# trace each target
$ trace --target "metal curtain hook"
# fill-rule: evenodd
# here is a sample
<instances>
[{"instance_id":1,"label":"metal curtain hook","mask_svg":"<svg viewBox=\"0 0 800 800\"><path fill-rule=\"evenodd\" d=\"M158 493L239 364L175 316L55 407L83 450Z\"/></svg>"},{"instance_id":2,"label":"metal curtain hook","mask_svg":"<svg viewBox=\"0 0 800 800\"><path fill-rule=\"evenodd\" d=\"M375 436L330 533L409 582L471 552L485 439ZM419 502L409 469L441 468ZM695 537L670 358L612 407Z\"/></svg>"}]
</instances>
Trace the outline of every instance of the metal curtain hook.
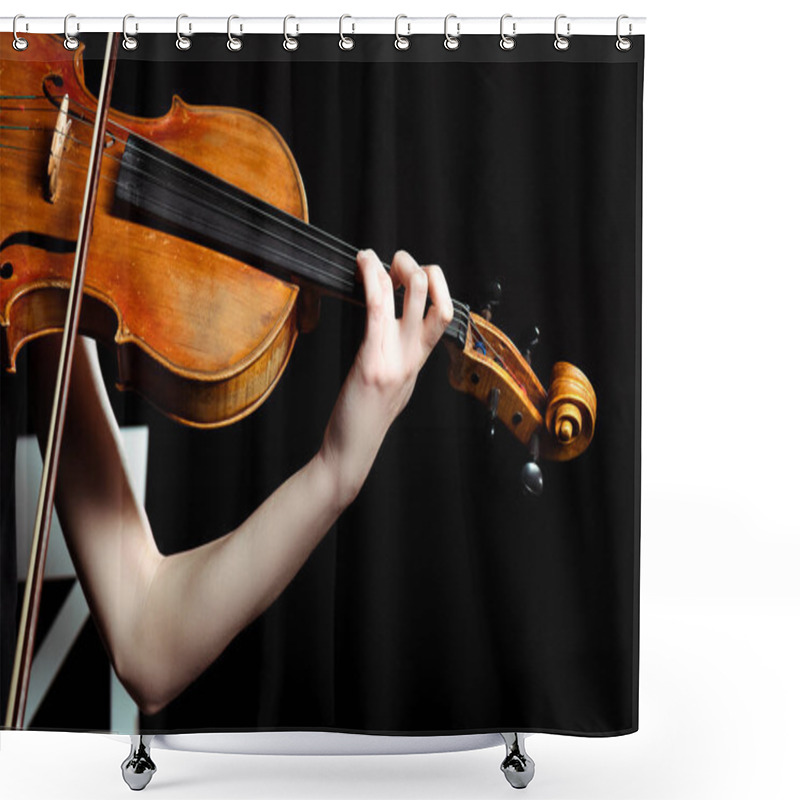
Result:
<instances>
[{"instance_id":1,"label":"metal curtain hook","mask_svg":"<svg viewBox=\"0 0 800 800\"><path fill-rule=\"evenodd\" d=\"M188 18L188 14L179 14L176 19L176 33L177 37L176 42L176 47L180 50L184 51L189 49L192 44L191 40L182 34L180 30L181 19ZM191 34L192 27L190 21L189 26L189 31Z\"/></svg>"},{"instance_id":2,"label":"metal curtain hook","mask_svg":"<svg viewBox=\"0 0 800 800\"><path fill-rule=\"evenodd\" d=\"M339 46L341 50L352 50L355 45L354 39L350 36L345 36L343 32L343 24L345 19L353 19L349 14L345 14L340 17L339 24L339 37L340 35ZM355 24L354 21L351 25L351 33L355 33Z\"/></svg>"},{"instance_id":3,"label":"metal curtain hook","mask_svg":"<svg viewBox=\"0 0 800 800\"><path fill-rule=\"evenodd\" d=\"M284 35L283 48L288 51L293 51L297 49L299 45L298 39L288 35L288 21L297 19L291 15L287 15L284 19L283 31ZM296 35L299 34L299 24L296 24Z\"/></svg>"},{"instance_id":4,"label":"metal curtain hook","mask_svg":"<svg viewBox=\"0 0 800 800\"><path fill-rule=\"evenodd\" d=\"M16 51L24 51L28 46L28 41L25 39L18 36L17 31L17 24L19 19L25 19L24 15L19 14L14 16L12 25L13 39L13 46ZM26 32L28 28L28 26L26 22Z\"/></svg>"},{"instance_id":5,"label":"metal curtain hook","mask_svg":"<svg viewBox=\"0 0 800 800\"><path fill-rule=\"evenodd\" d=\"M514 17L510 14L503 14L500 20L500 47L505 50L510 50L514 48L516 44L516 23L512 21L512 35L505 34L504 27L505 20Z\"/></svg>"},{"instance_id":6,"label":"metal curtain hook","mask_svg":"<svg viewBox=\"0 0 800 800\"><path fill-rule=\"evenodd\" d=\"M127 23L129 19L133 19L135 15L128 14L123 17L122 30L122 34L123 38L122 45L126 50L130 51L135 50L138 46L138 41L135 37L131 36L127 33ZM138 31L138 22L135 25L135 30Z\"/></svg>"},{"instance_id":7,"label":"metal curtain hook","mask_svg":"<svg viewBox=\"0 0 800 800\"><path fill-rule=\"evenodd\" d=\"M399 23L400 19L408 19L406 15L400 14L395 19L395 40L394 45L397 50L407 50L410 46L410 42L409 38L411 34L411 29L410 22L407 22L407 31L406 36L401 36L399 32Z\"/></svg>"},{"instance_id":8,"label":"metal curtain hook","mask_svg":"<svg viewBox=\"0 0 800 800\"><path fill-rule=\"evenodd\" d=\"M235 52L241 49L243 44L241 39L232 35L231 28L231 24L234 19L239 19L239 17L235 15L231 15L228 19L227 26L227 37L228 35L227 47L230 51ZM240 23L240 34L242 31L242 26Z\"/></svg>"},{"instance_id":9,"label":"metal curtain hook","mask_svg":"<svg viewBox=\"0 0 800 800\"><path fill-rule=\"evenodd\" d=\"M559 20L568 18L566 14L560 14L555 17L554 28L554 36L555 34L554 46L557 50L564 51L569 49L570 43L569 39L563 36L559 32ZM570 36L570 24L568 21L567 26L567 37Z\"/></svg>"},{"instance_id":10,"label":"metal curtain hook","mask_svg":"<svg viewBox=\"0 0 800 800\"><path fill-rule=\"evenodd\" d=\"M448 24L450 19L457 19L457 14L449 14L445 17L444 24L444 47L449 50L456 50L460 45L460 21L456 21L456 32L455 37L448 32Z\"/></svg>"},{"instance_id":11,"label":"metal curtain hook","mask_svg":"<svg viewBox=\"0 0 800 800\"><path fill-rule=\"evenodd\" d=\"M68 24L70 19L76 18L76 14L66 14L64 21L64 47L68 50L76 50L79 44L78 39L70 35L68 31ZM76 30L79 30L79 23L76 27Z\"/></svg>"},{"instance_id":12,"label":"metal curtain hook","mask_svg":"<svg viewBox=\"0 0 800 800\"><path fill-rule=\"evenodd\" d=\"M630 39L622 36L620 32L621 25L620 24L623 19L629 19L628 15L621 15L617 18L616 29L617 40L615 44L617 49L624 52L630 50L632 43ZM632 24L628 23L628 34L631 35L632 31Z\"/></svg>"}]
</instances>

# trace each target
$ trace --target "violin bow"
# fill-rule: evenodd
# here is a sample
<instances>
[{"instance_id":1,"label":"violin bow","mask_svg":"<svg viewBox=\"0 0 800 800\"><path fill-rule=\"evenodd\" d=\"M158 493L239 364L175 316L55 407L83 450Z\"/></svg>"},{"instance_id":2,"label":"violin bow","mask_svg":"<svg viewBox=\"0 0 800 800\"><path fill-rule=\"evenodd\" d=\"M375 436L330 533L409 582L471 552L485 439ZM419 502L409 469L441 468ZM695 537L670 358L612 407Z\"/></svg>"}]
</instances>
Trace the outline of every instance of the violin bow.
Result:
<instances>
[{"instance_id":1,"label":"violin bow","mask_svg":"<svg viewBox=\"0 0 800 800\"><path fill-rule=\"evenodd\" d=\"M87 259L93 224L102 160L102 144L105 134L117 54L119 33L108 33L97 110L93 133L73 271L67 307L48 435L38 498L31 552L20 620L5 724L7 728L24 729L25 710L28 692L52 516L57 472L66 412L71 370L77 336Z\"/></svg>"}]
</instances>

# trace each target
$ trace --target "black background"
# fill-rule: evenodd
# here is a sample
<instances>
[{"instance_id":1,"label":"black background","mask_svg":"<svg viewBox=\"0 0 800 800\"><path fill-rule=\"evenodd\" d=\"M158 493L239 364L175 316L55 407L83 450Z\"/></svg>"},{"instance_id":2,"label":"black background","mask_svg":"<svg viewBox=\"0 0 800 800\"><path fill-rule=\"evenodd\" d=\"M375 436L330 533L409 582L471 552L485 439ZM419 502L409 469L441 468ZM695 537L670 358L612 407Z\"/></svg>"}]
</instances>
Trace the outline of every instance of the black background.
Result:
<instances>
[{"instance_id":1,"label":"black background","mask_svg":"<svg viewBox=\"0 0 800 800\"><path fill-rule=\"evenodd\" d=\"M447 353L438 347L420 376L411 403L391 428L363 490L277 602L234 641L213 666L160 714L142 718L142 730L320 729L394 733L436 733L505 730L600 734L631 732L637 728L638 630L641 99L643 40L621 55L608 37L575 39L567 54L554 51L551 37L527 37L508 54L498 49L496 37L465 37L459 52L445 52L438 37L415 37L408 53L396 53L390 37L358 37L353 53L340 53L335 37L302 37L298 52L286 55L278 37L250 37L239 54L228 54L222 37L202 36L186 54L175 52L173 37L144 37L138 52L121 54L112 102L117 109L146 117L167 113L173 93L190 103L245 107L267 118L285 138L302 171L312 223L358 246L372 246L386 262L402 246L423 263L441 264L454 296L476 307L491 279L500 279L504 297L493 321L523 348L535 324L542 332L532 365L547 386L553 361L570 360L587 373L598 395L598 422L594 442L575 462L544 465L545 493L537 500L522 495L519 478L526 450L503 428L489 441L485 408L447 385ZM363 312L327 299L318 329L300 339L285 375L269 400L246 420L220 431L195 431L170 422L135 395L111 393L120 423L151 426L146 505L157 543L168 554L225 534L314 453L363 332ZM58 682L33 726L73 729L101 727L83 695L84 716L55 698L70 690ZM103 41L88 38L87 79L96 88ZM104 368L113 380L114 355L104 354Z\"/></svg>"}]
</instances>

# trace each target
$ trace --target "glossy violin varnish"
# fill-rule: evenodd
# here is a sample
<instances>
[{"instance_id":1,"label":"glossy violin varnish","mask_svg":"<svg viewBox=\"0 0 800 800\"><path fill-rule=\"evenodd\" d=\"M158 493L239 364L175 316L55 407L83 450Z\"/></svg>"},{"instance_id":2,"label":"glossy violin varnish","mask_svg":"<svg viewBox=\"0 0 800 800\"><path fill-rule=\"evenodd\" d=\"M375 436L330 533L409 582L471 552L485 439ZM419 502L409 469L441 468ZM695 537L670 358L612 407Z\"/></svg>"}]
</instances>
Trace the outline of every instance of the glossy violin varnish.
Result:
<instances>
[{"instance_id":1,"label":"glossy violin varnish","mask_svg":"<svg viewBox=\"0 0 800 800\"><path fill-rule=\"evenodd\" d=\"M114 344L118 351L119 388L136 389L172 418L202 428L232 423L263 403L284 371L298 333L298 285L273 278L272 271L305 284L307 293L357 294L352 278L343 288L326 271L325 256L336 247L323 241L318 252L309 254L304 226L291 226L291 218L307 221L306 197L297 165L279 133L265 120L240 109L190 106L176 96L168 114L152 121L111 112L86 290L88 303L81 331ZM3 210L2 237L52 237L34 254L21 244L6 253L17 268L13 279L0 283L8 366L13 370L18 351L27 340L57 328L63 313L62 294L71 260L67 251L79 210L82 169L87 159L88 121L95 103L84 82L80 47L66 60L59 37L35 37L26 54L3 76L11 85L23 87L14 116L31 122L41 135L22 151L3 150L2 158L17 163L26 154L4 194L12 200ZM473 315L463 321L464 336L478 340L452 346L451 384L489 403L491 375L504 388L500 418L524 444L541 424L547 401L544 388L508 338L484 319ZM591 440L597 403L589 380L573 367L573 384L582 402L580 413L562 392L557 403L572 410L569 422L545 431L543 454L559 460L576 456ZM45 151L49 152L46 189L23 205L16 200L36 186L37 144ZM487 376L480 384L462 383L453 375L467 370ZM242 253L264 268L256 270L224 252ZM281 231L279 247L271 246L267 222ZM243 210L238 217L220 212L226 202ZM563 435L567 424L575 426L575 434ZM77 120L68 119L70 102Z\"/></svg>"},{"instance_id":2,"label":"glossy violin varnish","mask_svg":"<svg viewBox=\"0 0 800 800\"><path fill-rule=\"evenodd\" d=\"M296 337L295 287L185 238L137 224L115 212L115 196L120 163L129 136L135 133L294 215L306 215L304 190L296 165L278 133L265 121L238 109L194 109L176 98L172 110L159 120L141 120L111 111L86 281L86 303L80 331L114 345L118 352L120 388L137 389L173 418L198 426L214 426L238 419L262 403L284 369ZM31 45L17 60L4 62L3 86L16 86L13 112L3 114L11 123L25 121L33 131L23 150L1 149L3 180L1 228L4 261L13 264L14 275L0 283L6 366L13 370L19 350L27 340L57 329L62 322L79 216L95 100L85 87L80 46L74 54L64 50L60 37L31 36ZM70 134L55 159L59 198L53 203L46 167L66 96L74 115ZM228 157L234 146L239 158Z\"/></svg>"}]
</instances>

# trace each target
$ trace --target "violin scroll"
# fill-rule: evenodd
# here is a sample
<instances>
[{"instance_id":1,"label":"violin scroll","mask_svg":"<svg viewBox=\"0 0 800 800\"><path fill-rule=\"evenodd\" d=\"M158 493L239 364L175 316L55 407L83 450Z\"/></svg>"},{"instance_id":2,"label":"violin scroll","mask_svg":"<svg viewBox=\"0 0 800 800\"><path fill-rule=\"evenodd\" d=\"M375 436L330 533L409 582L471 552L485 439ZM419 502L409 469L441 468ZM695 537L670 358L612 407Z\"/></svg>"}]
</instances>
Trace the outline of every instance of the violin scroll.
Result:
<instances>
[{"instance_id":1,"label":"violin scroll","mask_svg":"<svg viewBox=\"0 0 800 800\"><path fill-rule=\"evenodd\" d=\"M552 369L549 391L545 389L525 358L505 334L481 315L470 313L463 342L446 342L451 355L450 382L454 388L474 396L489 408L491 421L500 420L529 451L530 459L523 469L522 477L523 485L532 494L541 494L542 482L541 471L537 463L539 456L550 460L563 461L575 458L587 448L594 435L597 405L596 395L587 377L574 365L563 361L557 362Z\"/></svg>"},{"instance_id":2,"label":"violin scroll","mask_svg":"<svg viewBox=\"0 0 800 800\"><path fill-rule=\"evenodd\" d=\"M545 413L545 424L548 434L543 441L543 453L546 458L559 461L569 460L583 452L589 444L594 434L597 402L595 392L585 375L575 366L566 362L556 362L552 369L550 386Z\"/></svg>"}]
</instances>

